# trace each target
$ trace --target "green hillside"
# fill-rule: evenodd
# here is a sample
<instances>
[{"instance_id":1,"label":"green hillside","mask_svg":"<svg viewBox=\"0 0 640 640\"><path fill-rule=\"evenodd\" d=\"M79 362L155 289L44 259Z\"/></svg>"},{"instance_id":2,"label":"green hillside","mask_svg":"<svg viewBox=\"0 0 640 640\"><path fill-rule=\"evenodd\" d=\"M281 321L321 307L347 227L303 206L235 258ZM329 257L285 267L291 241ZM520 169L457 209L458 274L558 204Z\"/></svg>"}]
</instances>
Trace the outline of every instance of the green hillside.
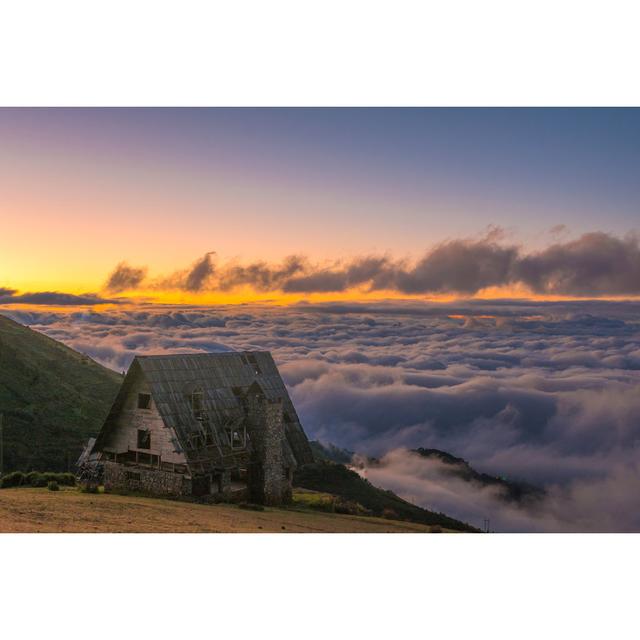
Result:
<instances>
[{"instance_id":1,"label":"green hillside","mask_svg":"<svg viewBox=\"0 0 640 640\"><path fill-rule=\"evenodd\" d=\"M96 435L109 409L121 382L121 376L56 341L0 315L0 412L4 417L4 471L19 470L66 470L68 465L73 465L88 438Z\"/></svg>"}]
</instances>

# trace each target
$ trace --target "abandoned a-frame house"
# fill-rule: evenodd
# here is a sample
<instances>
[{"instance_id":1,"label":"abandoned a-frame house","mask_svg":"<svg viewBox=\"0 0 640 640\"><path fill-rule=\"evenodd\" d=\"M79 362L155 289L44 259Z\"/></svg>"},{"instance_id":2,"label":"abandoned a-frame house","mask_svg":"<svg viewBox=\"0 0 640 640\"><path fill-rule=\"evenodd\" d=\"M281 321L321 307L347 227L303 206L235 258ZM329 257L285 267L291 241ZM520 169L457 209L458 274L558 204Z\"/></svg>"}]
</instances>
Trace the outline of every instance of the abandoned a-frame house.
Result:
<instances>
[{"instance_id":1,"label":"abandoned a-frame house","mask_svg":"<svg viewBox=\"0 0 640 640\"><path fill-rule=\"evenodd\" d=\"M282 504L290 499L293 470L299 465L313 462L313 455L293 405L270 352L230 352L225 353L154 356L138 356L133 360L110 412L95 442L85 458L100 469L105 489L141 491L161 495L200 496L215 500L245 500L267 504Z\"/></svg>"}]
</instances>

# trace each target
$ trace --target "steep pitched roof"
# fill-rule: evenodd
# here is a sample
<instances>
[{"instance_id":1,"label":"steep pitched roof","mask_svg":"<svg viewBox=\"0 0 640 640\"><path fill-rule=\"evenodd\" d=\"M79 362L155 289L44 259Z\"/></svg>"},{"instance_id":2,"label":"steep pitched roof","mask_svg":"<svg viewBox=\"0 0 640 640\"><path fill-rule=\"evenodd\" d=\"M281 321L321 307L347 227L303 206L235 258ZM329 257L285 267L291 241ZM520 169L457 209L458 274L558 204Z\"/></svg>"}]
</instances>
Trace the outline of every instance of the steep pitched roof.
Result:
<instances>
[{"instance_id":1,"label":"steep pitched roof","mask_svg":"<svg viewBox=\"0 0 640 640\"><path fill-rule=\"evenodd\" d=\"M195 472L205 470L207 465L214 463L223 466L233 465L235 456L224 433L225 428L241 424L244 419L243 397L251 386L257 383L269 400L282 399L286 438L285 457L299 465L313 461L313 455L288 392L270 353L256 351L156 356L137 356L129 369L120 393L104 426L103 432L117 415L132 380L142 373L149 384L154 401L165 424L175 431L178 441L175 448L184 450L190 468ZM206 450L190 447L193 436L203 433L203 429L212 435L212 441ZM202 392L204 420L195 418L191 403L191 397L194 391Z\"/></svg>"}]
</instances>

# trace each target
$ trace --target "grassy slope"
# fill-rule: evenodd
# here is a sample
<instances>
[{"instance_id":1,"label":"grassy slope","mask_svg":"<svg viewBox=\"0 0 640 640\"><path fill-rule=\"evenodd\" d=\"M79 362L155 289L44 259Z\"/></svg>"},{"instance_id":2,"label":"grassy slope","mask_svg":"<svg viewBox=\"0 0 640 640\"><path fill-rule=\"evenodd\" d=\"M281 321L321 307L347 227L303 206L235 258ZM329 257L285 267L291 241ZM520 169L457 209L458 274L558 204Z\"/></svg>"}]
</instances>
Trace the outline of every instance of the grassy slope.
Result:
<instances>
[{"instance_id":1,"label":"grassy slope","mask_svg":"<svg viewBox=\"0 0 640 640\"><path fill-rule=\"evenodd\" d=\"M74 488L64 488L56 493L42 489L19 488L0 490L0 532L279 532L316 533L428 533L429 527L419 524L368 517L322 513L307 510L267 508L263 511L247 511L231 505L206 505L151 498L110 494L85 494Z\"/></svg>"},{"instance_id":2,"label":"grassy slope","mask_svg":"<svg viewBox=\"0 0 640 640\"><path fill-rule=\"evenodd\" d=\"M58 342L0 315L0 410L4 415L4 472L16 469L27 470L67 470L67 459L73 465L87 439L97 433L109 409L121 381L120 376Z\"/></svg>"}]
</instances>

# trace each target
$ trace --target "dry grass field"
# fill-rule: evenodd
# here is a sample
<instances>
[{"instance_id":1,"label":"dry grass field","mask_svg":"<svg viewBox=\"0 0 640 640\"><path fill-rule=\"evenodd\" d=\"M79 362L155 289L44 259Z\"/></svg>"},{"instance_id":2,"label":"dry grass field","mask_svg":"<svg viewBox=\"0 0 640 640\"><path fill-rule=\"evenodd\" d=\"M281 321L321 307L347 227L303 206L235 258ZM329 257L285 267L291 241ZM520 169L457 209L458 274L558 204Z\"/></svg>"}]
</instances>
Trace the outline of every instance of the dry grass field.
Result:
<instances>
[{"instance_id":1,"label":"dry grass field","mask_svg":"<svg viewBox=\"0 0 640 640\"><path fill-rule=\"evenodd\" d=\"M147 533L178 532L258 533L262 532L325 533L428 533L430 528L424 525L371 517L333 514L298 508L286 509L267 508L263 511L252 511L229 505L206 505L151 498L110 494L85 494L74 488L63 488L57 492L36 488L0 489L0 532L133 532Z\"/></svg>"}]
</instances>

